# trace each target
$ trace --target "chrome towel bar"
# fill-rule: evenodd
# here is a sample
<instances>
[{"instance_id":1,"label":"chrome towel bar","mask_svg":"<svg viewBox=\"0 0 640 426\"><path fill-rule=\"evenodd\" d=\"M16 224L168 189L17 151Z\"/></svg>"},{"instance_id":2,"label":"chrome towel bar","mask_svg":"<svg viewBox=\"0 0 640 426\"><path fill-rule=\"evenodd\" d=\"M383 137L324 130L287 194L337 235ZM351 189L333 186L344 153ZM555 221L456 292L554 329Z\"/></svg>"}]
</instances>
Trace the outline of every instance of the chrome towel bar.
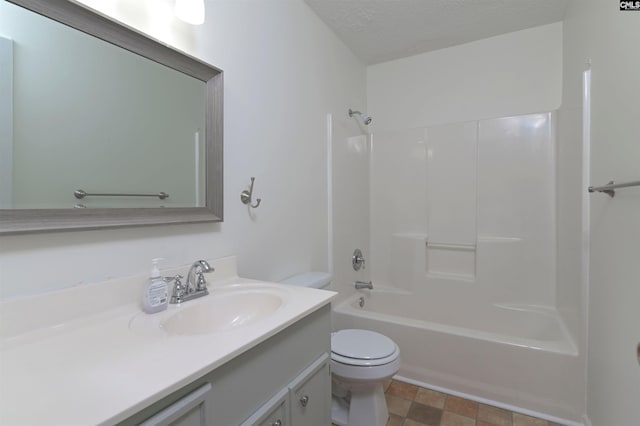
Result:
<instances>
[{"instance_id":1,"label":"chrome towel bar","mask_svg":"<svg viewBox=\"0 0 640 426\"><path fill-rule=\"evenodd\" d=\"M160 192L156 194L132 194L110 193L88 193L82 189L74 190L74 196L78 199L82 199L88 196L98 196L121 197L157 197L162 200L163 200L169 197L169 194L164 192Z\"/></svg>"},{"instance_id":2,"label":"chrome towel bar","mask_svg":"<svg viewBox=\"0 0 640 426\"><path fill-rule=\"evenodd\" d=\"M599 187L589 186L587 191L591 193L596 192L603 192L607 194L611 197L615 197L615 189L619 188L623 188L636 186L640 186L640 181L636 181L621 183L616 184L614 181L610 181L607 185Z\"/></svg>"}]
</instances>

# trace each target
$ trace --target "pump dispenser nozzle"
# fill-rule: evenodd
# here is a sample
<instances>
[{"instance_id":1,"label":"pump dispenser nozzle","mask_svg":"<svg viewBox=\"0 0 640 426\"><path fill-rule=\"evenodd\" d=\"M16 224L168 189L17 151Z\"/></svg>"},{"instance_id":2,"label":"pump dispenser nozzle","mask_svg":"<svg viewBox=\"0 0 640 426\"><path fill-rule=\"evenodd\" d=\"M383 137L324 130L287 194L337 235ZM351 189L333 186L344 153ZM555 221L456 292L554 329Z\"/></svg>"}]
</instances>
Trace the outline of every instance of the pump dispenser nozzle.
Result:
<instances>
[{"instance_id":1,"label":"pump dispenser nozzle","mask_svg":"<svg viewBox=\"0 0 640 426\"><path fill-rule=\"evenodd\" d=\"M156 258L152 259L152 267L150 273L150 277L152 278L156 278L161 277L158 265L162 260L165 260L162 258Z\"/></svg>"}]
</instances>

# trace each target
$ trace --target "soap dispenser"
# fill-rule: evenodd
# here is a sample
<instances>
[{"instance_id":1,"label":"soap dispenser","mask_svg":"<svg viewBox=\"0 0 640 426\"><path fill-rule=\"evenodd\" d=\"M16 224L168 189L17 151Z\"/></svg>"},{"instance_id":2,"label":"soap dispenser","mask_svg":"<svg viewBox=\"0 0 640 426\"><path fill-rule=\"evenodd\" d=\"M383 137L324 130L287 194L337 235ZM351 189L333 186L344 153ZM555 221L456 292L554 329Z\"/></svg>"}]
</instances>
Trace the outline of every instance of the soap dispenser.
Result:
<instances>
[{"instance_id":1,"label":"soap dispenser","mask_svg":"<svg viewBox=\"0 0 640 426\"><path fill-rule=\"evenodd\" d=\"M163 259L157 258L152 260L152 267L150 277L145 286L143 296L143 308L146 313L150 314L159 312L167 309L168 303L168 286L166 281L162 277L158 268L158 262Z\"/></svg>"}]
</instances>

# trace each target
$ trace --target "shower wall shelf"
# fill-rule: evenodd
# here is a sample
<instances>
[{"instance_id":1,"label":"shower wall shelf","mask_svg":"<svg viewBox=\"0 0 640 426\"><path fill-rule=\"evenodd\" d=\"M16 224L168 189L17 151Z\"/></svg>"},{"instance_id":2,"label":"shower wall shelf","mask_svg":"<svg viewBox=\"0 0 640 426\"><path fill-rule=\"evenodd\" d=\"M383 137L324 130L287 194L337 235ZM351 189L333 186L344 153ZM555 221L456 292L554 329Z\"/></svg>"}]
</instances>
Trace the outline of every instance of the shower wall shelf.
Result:
<instances>
[{"instance_id":1,"label":"shower wall shelf","mask_svg":"<svg viewBox=\"0 0 640 426\"><path fill-rule=\"evenodd\" d=\"M635 181L623 183L619 183L617 184L613 181L608 182L608 184L603 186L597 187L591 186L587 189L589 193L598 192L602 192L607 194L611 197L615 197L615 189L629 187L640 186L640 179L639 181Z\"/></svg>"}]
</instances>

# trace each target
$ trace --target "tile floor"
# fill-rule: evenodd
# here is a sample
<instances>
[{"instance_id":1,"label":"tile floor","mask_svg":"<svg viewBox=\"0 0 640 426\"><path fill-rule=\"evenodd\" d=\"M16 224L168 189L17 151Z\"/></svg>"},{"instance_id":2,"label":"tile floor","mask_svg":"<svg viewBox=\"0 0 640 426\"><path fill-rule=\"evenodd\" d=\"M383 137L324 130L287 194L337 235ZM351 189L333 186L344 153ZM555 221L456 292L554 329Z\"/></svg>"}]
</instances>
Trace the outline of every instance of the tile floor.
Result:
<instances>
[{"instance_id":1,"label":"tile floor","mask_svg":"<svg viewBox=\"0 0 640 426\"><path fill-rule=\"evenodd\" d=\"M439 392L423 388L396 380L389 380L385 385L385 394L390 415L387 426L561 426L556 423L524 415Z\"/></svg>"}]
</instances>

